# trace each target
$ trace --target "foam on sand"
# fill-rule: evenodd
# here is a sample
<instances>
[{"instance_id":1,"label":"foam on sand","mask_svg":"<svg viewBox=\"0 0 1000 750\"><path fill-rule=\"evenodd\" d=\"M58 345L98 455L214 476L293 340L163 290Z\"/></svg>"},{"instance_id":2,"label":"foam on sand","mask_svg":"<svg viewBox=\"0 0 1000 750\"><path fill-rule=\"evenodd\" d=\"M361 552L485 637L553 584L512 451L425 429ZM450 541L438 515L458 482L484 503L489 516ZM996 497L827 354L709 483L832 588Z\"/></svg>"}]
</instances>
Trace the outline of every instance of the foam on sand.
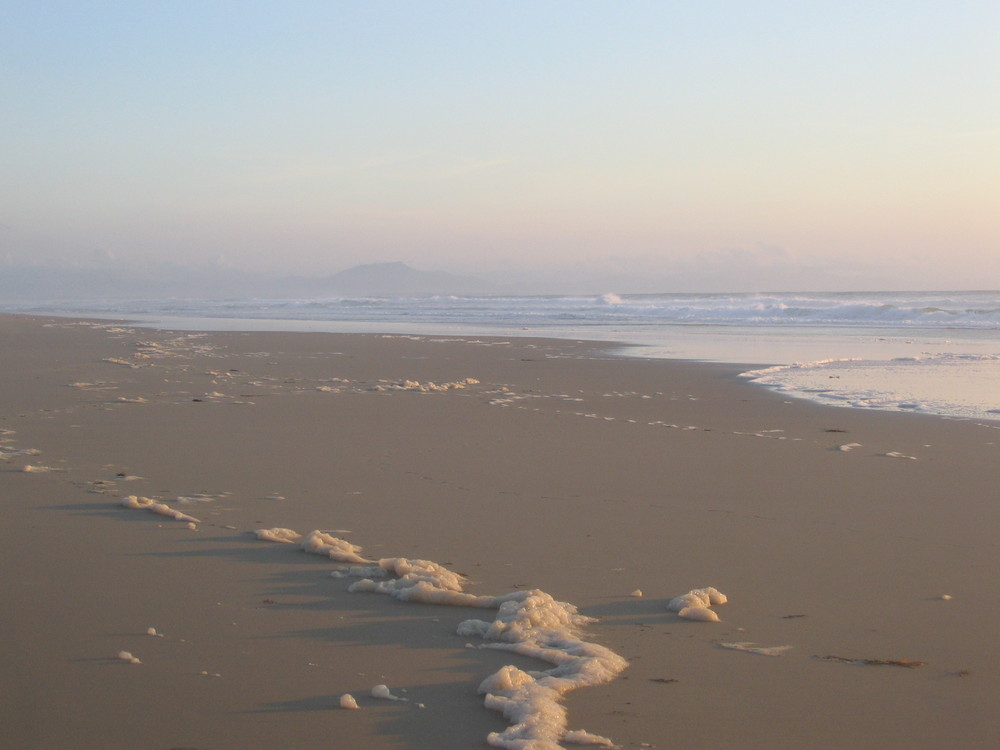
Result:
<instances>
[{"instance_id":1,"label":"foam on sand","mask_svg":"<svg viewBox=\"0 0 1000 750\"><path fill-rule=\"evenodd\" d=\"M471 377L460 380L442 383L437 383L429 381L424 383L409 379L397 382L386 382L373 386L368 390L377 391L405 391L438 392L463 389L468 386L481 384L479 380Z\"/></svg>"},{"instance_id":2,"label":"foam on sand","mask_svg":"<svg viewBox=\"0 0 1000 750\"><path fill-rule=\"evenodd\" d=\"M675 612L682 618L695 621L718 622L719 618L716 612L710 609L711 606L724 604L729 600L725 595L713 587L707 587L691 590L686 594L674 598L669 601L667 606L668 610Z\"/></svg>"},{"instance_id":3,"label":"foam on sand","mask_svg":"<svg viewBox=\"0 0 1000 750\"><path fill-rule=\"evenodd\" d=\"M9 448L5 446L0 446L0 461L7 461L12 457L21 455L28 456L40 455L40 451L37 449L21 449Z\"/></svg>"},{"instance_id":4,"label":"foam on sand","mask_svg":"<svg viewBox=\"0 0 1000 750\"><path fill-rule=\"evenodd\" d=\"M463 577L431 561L398 557L380 559L376 565L355 570L352 574L364 577L349 587L350 592L371 592L389 595L402 601L407 601L456 606L489 607L497 606L497 597L473 595L463 592ZM382 579L378 581L372 580L373 575ZM388 579L389 574L396 577Z\"/></svg>"},{"instance_id":5,"label":"foam on sand","mask_svg":"<svg viewBox=\"0 0 1000 750\"><path fill-rule=\"evenodd\" d=\"M131 664L142 664L141 660L136 657L131 653L125 650L118 652L117 657L120 660L127 662Z\"/></svg>"},{"instance_id":6,"label":"foam on sand","mask_svg":"<svg viewBox=\"0 0 1000 750\"><path fill-rule=\"evenodd\" d=\"M395 557L339 571L340 575L362 578L350 586L348 591L381 593L403 601L498 610L493 620L469 619L459 624L457 634L482 638L481 648L508 651L552 664L549 670L527 672L509 664L484 680L479 687L486 707L502 712L511 725L507 730L488 735L489 745L514 750L554 750L561 741L614 747L612 740L581 730L569 730L562 697L571 690L610 682L629 665L623 657L603 646L582 640L581 630L595 619L579 614L574 605L556 600L541 590L520 590L498 596L474 595L464 591L465 578L433 561ZM318 530L310 532L302 543L303 549L340 561L369 563L360 556L361 548ZM376 685L371 692L373 697L391 700L405 700L392 695L385 685ZM702 589L708 602L723 603L726 597L714 589Z\"/></svg>"},{"instance_id":7,"label":"foam on sand","mask_svg":"<svg viewBox=\"0 0 1000 750\"><path fill-rule=\"evenodd\" d=\"M388 687L384 683L373 686L370 692L371 696L375 698L386 700L404 702L408 701L408 699L392 694Z\"/></svg>"},{"instance_id":8,"label":"foam on sand","mask_svg":"<svg viewBox=\"0 0 1000 750\"><path fill-rule=\"evenodd\" d=\"M350 693L341 695L339 702L339 706L344 709L358 709L359 706L356 700Z\"/></svg>"},{"instance_id":9,"label":"foam on sand","mask_svg":"<svg viewBox=\"0 0 1000 750\"><path fill-rule=\"evenodd\" d=\"M111 383L102 381L98 382L82 382L67 383L67 387L75 388L83 390L90 390L94 391L101 390L115 390L119 387L115 383Z\"/></svg>"},{"instance_id":10,"label":"foam on sand","mask_svg":"<svg viewBox=\"0 0 1000 750\"><path fill-rule=\"evenodd\" d=\"M497 616L494 621L468 620L459 625L458 634L479 636L488 641L481 648L505 650L553 664L553 668L540 672L526 672L512 665L505 666L481 683L478 691L485 695L484 705L503 714L512 725L506 730L488 735L489 745L506 748L556 748L560 740L578 741L585 736L591 744L614 745L609 739L578 730L568 731L566 710L561 702L562 696L571 690L610 682L629 665L625 659L604 646L580 639L580 630L594 619L578 614L573 605L555 600L542 590L516 592L502 597Z\"/></svg>"},{"instance_id":11,"label":"foam on sand","mask_svg":"<svg viewBox=\"0 0 1000 750\"><path fill-rule=\"evenodd\" d=\"M361 548L346 541L319 530L312 530L301 543L302 548L307 552L326 556L337 562L362 563L371 562L359 555Z\"/></svg>"},{"instance_id":12,"label":"foam on sand","mask_svg":"<svg viewBox=\"0 0 1000 750\"><path fill-rule=\"evenodd\" d=\"M157 502L150 498L132 495L124 498L120 501L120 505L127 508L134 509L144 509L156 514L161 515L179 521L190 523L200 523L200 520L170 507L166 504Z\"/></svg>"},{"instance_id":13,"label":"foam on sand","mask_svg":"<svg viewBox=\"0 0 1000 750\"><path fill-rule=\"evenodd\" d=\"M254 532L255 536L259 539L265 541L293 544L303 537L299 534L291 529L274 527L270 529L259 529Z\"/></svg>"},{"instance_id":14,"label":"foam on sand","mask_svg":"<svg viewBox=\"0 0 1000 750\"><path fill-rule=\"evenodd\" d=\"M837 449L842 452L849 452L856 448L863 447L858 443L846 443L838 446Z\"/></svg>"},{"instance_id":15,"label":"foam on sand","mask_svg":"<svg viewBox=\"0 0 1000 750\"><path fill-rule=\"evenodd\" d=\"M119 358L115 358L112 357L108 358L104 358L102 361L113 364L124 366L130 368L136 368L139 366L137 364L125 359Z\"/></svg>"}]
</instances>

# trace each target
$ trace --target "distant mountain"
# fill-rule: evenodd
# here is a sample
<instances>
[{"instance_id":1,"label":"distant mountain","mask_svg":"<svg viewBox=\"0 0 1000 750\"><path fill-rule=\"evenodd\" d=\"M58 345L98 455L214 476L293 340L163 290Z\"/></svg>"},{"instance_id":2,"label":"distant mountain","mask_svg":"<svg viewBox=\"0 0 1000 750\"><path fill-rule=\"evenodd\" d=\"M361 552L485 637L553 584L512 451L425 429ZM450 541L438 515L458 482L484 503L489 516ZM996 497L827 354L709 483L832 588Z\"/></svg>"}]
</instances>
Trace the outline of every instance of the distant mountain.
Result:
<instances>
[{"instance_id":1,"label":"distant mountain","mask_svg":"<svg viewBox=\"0 0 1000 750\"><path fill-rule=\"evenodd\" d=\"M299 280L304 289L307 285L313 294L336 294L354 296L427 296L473 294L482 294L490 291L491 285L483 280L449 273L444 271L425 271L416 269L402 262L385 262L359 265L320 279Z\"/></svg>"}]
</instances>

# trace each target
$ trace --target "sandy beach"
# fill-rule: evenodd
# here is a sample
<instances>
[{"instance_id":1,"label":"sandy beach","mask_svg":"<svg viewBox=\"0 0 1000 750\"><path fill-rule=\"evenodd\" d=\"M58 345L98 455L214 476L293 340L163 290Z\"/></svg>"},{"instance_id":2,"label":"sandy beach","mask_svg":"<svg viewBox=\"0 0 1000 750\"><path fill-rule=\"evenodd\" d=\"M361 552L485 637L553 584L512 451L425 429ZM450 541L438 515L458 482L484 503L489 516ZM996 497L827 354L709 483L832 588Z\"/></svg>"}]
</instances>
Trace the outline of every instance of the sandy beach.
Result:
<instances>
[{"instance_id":1,"label":"sandy beach","mask_svg":"<svg viewBox=\"0 0 1000 750\"><path fill-rule=\"evenodd\" d=\"M997 747L1000 655L995 633L1000 616L1000 423L825 407L773 393L739 379L739 366L616 357L592 342L291 333L191 333L137 329L125 324L0 315L0 477L2 582L0 716L5 748L127 749L348 748L435 750L481 747L511 724L484 704L480 683L508 663L530 672L553 666L455 632L469 618L493 619L493 610L421 603L347 589L357 579L330 576L345 566L290 544L257 539L260 529L322 530L358 546L366 559L403 557L435 562L465 577L466 593L495 596L538 589L594 618L578 635L626 659L629 667L609 681L564 694L568 725L630 748L795 749ZM710 585L729 597L713 623L681 618L666 603L692 589ZM128 496L149 499L197 522L121 505ZM354 695L360 710L340 708L343 694ZM371 696L383 684L399 701Z\"/></svg>"}]
</instances>

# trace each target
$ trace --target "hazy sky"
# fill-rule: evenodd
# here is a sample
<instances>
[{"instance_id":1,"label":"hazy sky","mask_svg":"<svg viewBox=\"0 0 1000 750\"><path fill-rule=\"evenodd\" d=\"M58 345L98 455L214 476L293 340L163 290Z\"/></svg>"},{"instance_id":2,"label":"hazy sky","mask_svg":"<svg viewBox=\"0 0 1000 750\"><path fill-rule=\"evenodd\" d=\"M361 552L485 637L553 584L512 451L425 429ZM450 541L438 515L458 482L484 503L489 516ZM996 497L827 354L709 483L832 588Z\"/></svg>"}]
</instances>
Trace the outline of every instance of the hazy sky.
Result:
<instances>
[{"instance_id":1,"label":"hazy sky","mask_svg":"<svg viewBox=\"0 0 1000 750\"><path fill-rule=\"evenodd\" d=\"M751 272L799 273L802 287L829 285L831 273L898 280L899 287L1000 287L1000 4L996 0L643 2L422 0L333 2L8 0L0 27L0 260L80 263L166 260L298 273L330 273L357 263L402 260L418 267L470 272L565 265L646 274L701 274L736 287Z\"/></svg>"}]
</instances>

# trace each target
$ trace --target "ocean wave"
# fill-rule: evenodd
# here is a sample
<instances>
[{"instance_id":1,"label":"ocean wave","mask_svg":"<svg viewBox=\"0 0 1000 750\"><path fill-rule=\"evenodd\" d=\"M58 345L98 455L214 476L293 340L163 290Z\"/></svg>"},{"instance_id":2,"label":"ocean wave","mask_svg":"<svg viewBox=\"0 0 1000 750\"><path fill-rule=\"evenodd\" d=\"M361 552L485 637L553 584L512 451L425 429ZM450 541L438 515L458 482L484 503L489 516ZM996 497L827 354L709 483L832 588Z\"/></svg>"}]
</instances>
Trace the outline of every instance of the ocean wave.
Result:
<instances>
[{"instance_id":1,"label":"ocean wave","mask_svg":"<svg viewBox=\"0 0 1000 750\"><path fill-rule=\"evenodd\" d=\"M68 312L121 314L152 314L197 317L270 318L278 320L408 322L446 323L473 326L557 326L568 322L589 326L713 325L718 326L802 326L964 329L1000 329L1000 292L945 292L726 294L619 294L609 292L591 296L458 296L412 297L340 296L300 298L98 300L22 305L19 311L33 312L60 309Z\"/></svg>"}]
</instances>

